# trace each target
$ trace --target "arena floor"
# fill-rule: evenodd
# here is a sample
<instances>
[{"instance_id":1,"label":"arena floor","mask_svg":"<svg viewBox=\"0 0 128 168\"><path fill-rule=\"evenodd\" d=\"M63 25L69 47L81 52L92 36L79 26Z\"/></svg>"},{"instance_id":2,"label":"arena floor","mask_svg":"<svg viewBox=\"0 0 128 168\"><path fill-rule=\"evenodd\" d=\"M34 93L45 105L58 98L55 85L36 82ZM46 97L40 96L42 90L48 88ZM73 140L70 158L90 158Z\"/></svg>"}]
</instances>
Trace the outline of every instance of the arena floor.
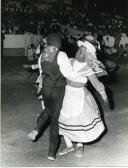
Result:
<instances>
[{"instance_id":1,"label":"arena floor","mask_svg":"<svg viewBox=\"0 0 128 168\"><path fill-rule=\"evenodd\" d=\"M96 143L92 144L85 144L85 151L82 157L78 158L75 153L75 152L61 157L57 156L57 158L54 162L47 160L48 146L48 128L44 133L42 137L36 142L34 143L27 140L27 135L32 128L33 128L38 114L41 110L40 102L36 99L35 92L34 82L38 74L34 74L28 79L29 73L22 68L22 64L24 63L25 59L24 57L5 57L2 61L2 67L1 90L2 107L1 118L1 143L2 161L1 166L4 167L56 167L63 167L102 166L128 166L128 72L118 71L118 82L114 83L112 87L114 91L116 107L114 111L110 111L108 107L104 107L105 120L107 125L108 131L102 139ZM63 138L59 150L64 149L64 143Z\"/></svg>"}]
</instances>

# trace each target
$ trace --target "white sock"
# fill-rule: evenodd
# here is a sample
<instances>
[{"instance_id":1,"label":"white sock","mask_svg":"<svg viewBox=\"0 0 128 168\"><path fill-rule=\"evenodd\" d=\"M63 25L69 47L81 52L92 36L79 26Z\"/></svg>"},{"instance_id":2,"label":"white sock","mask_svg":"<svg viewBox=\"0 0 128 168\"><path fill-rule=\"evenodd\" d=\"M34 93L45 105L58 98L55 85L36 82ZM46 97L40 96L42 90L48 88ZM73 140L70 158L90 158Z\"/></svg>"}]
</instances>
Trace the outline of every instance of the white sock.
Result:
<instances>
[{"instance_id":1,"label":"white sock","mask_svg":"<svg viewBox=\"0 0 128 168\"><path fill-rule=\"evenodd\" d=\"M83 147L83 144L81 143L77 143L77 147Z\"/></svg>"},{"instance_id":2,"label":"white sock","mask_svg":"<svg viewBox=\"0 0 128 168\"><path fill-rule=\"evenodd\" d=\"M72 147L73 145L71 141L68 137L64 136L64 139L67 147Z\"/></svg>"},{"instance_id":3,"label":"white sock","mask_svg":"<svg viewBox=\"0 0 128 168\"><path fill-rule=\"evenodd\" d=\"M44 105L44 101L42 100L41 100L41 104L43 111L45 107Z\"/></svg>"}]
</instances>

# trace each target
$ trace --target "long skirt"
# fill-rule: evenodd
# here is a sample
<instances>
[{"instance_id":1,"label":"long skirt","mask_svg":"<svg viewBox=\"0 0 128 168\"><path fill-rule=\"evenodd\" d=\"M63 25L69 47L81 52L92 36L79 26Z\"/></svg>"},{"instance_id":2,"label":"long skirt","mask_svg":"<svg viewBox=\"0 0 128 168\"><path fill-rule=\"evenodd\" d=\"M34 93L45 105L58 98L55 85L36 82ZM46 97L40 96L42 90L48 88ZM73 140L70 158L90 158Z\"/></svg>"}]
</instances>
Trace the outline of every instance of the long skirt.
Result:
<instances>
[{"instance_id":1,"label":"long skirt","mask_svg":"<svg viewBox=\"0 0 128 168\"><path fill-rule=\"evenodd\" d=\"M76 88L68 86L66 86L66 89L62 107L59 118L59 134L65 136L67 136L71 141L78 142L86 143L89 142L96 140L103 132L105 128L105 127L102 121L98 107L93 97L89 91L87 95L87 88Z\"/></svg>"}]
</instances>

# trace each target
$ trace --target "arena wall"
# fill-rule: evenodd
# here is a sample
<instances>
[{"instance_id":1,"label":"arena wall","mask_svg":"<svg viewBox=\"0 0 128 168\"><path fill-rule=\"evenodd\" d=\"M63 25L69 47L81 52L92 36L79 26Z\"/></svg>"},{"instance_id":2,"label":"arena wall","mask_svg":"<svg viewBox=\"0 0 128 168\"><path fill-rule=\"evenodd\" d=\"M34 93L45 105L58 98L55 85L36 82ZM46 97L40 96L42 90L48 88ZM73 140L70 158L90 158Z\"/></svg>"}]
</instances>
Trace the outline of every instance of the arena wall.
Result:
<instances>
[{"instance_id":1,"label":"arena wall","mask_svg":"<svg viewBox=\"0 0 128 168\"><path fill-rule=\"evenodd\" d=\"M31 47L30 46L32 43L36 45L35 46L36 48L39 43L41 39L41 36L39 35L26 34L24 35L13 35L7 34L5 35L4 46L4 51L3 55L6 56L27 56L27 49Z\"/></svg>"}]
</instances>

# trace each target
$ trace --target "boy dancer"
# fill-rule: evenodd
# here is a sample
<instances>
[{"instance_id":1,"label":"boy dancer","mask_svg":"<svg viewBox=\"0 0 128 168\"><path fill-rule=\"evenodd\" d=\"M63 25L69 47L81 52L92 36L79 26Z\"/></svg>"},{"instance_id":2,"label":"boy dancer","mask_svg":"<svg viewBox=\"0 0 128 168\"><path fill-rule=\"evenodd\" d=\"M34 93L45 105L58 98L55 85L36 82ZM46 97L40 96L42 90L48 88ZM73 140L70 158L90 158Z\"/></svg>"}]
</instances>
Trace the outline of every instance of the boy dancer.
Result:
<instances>
[{"instance_id":1,"label":"boy dancer","mask_svg":"<svg viewBox=\"0 0 128 168\"><path fill-rule=\"evenodd\" d=\"M44 104L44 108L37 120L37 123L35 129L31 132L28 135L29 140L30 140L34 141L39 133L41 129L46 122L49 117L51 122L50 125L50 141L48 159L51 160L55 160L59 137L58 136L59 131L58 124L58 119L62 105L65 92L65 88L66 82L65 77L69 79L70 80L85 83L85 78L80 75L76 72L74 72L67 56L66 53L59 51L61 47L61 40L59 35L55 33L52 33L47 36L47 45L44 50L44 53L42 54L41 63L42 76L43 80L42 87L42 93Z\"/></svg>"}]
</instances>

